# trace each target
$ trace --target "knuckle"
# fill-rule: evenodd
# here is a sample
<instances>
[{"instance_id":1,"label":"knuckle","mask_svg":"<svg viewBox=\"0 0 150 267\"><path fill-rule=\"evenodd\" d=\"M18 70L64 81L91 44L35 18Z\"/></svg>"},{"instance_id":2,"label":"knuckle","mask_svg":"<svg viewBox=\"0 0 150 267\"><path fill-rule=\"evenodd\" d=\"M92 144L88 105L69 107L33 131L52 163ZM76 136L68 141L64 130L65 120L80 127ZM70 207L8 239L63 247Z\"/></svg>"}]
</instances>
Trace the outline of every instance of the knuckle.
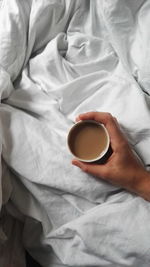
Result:
<instances>
[{"instance_id":1,"label":"knuckle","mask_svg":"<svg viewBox=\"0 0 150 267\"><path fill-rule=\"evenodd\" d=\"M84 172L88 172L88 166L84 165L83 164L82 169Z\"/></svg>"},{"instance_id":2,"label":"knuckle","mask_svg":"<svg viewBox=\"0 0 150 267\"><path fill-rule=\"evenodd\" d=\"M113 119L113 115L112 117L111 113L108 113L106 114L107 118L108 121L112 121Z\"/></svg>"},{"instance_id":3,"label":"knuckle","mask_svg":"<svg viewBox=\"0 0 150 267\"><path fill-rule=\"evenodd\" d=\"M99 113L101 112L95 111L92 112L95 117L98 118L99 117Z\"/></svg>"},{"instance_id":4,"label":"knuckle","mask_svg":"<svg viewBox=\"0 0 150 267\"><path fill-rule=\"evenodd\" d=\"M113 120L117 123L117 118L113 116Z\"/></svg>"}]
</instances>

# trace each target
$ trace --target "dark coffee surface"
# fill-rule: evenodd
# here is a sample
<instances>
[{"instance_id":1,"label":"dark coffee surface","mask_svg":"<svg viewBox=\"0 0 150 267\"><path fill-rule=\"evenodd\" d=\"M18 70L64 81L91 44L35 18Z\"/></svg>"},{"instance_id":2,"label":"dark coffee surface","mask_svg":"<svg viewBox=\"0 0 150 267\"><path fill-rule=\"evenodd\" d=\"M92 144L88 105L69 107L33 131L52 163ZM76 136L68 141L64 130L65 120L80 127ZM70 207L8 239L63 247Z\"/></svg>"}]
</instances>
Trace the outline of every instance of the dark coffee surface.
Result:
<instances>
[{"instance_id":1,"label":"dark coffee surface","mask_svg":"<svg viewBox=\"0 0 150 267\"><path fill-rule=\"evenodd\" d=\"M89 122L89 123L82 124L75 128L74 129L71 134L70 137L70 146L73 153L73 154L79 158L86 160L91 160L98 157L102 152L105 148L107 144L107 137L105 132L102 126L92 123Z\"/></svg>"}]
</instances>

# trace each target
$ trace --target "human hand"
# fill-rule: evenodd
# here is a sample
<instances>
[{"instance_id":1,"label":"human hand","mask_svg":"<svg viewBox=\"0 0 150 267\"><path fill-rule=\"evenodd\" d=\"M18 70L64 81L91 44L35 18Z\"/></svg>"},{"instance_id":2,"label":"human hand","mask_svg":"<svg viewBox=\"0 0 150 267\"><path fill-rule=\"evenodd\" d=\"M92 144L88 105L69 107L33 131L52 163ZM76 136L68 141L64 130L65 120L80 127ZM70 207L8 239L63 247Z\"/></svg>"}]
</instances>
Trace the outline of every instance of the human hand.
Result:
<instances>
[{"instance_id":1,"label":"human hand","mask_svg":"<svg viewBox=\"0 0 150 267\"><path fill-rule=\"evenodd\" d=\"M112 153L105 164L91 164L82 162L75 159L72 160L72 164L82 169L83 171L108 181L115 185L120 186L126 189L136 193L144 197L143 194L145 194L145 188L147 185L147 177L149 174L144 168L139 160L132 151L130 146L125 137L121 131L118 123L116 119L112 115L108 113L98 112L87 112L89 113L80 114L76 119L76 121L83 120L95 120L105 125L106 129L107 129L110 136L110 142L112 150ZM150 186L149 189L150 192ZM144 180L144 185L143 183Z\"/></svg>"}]
</instances>

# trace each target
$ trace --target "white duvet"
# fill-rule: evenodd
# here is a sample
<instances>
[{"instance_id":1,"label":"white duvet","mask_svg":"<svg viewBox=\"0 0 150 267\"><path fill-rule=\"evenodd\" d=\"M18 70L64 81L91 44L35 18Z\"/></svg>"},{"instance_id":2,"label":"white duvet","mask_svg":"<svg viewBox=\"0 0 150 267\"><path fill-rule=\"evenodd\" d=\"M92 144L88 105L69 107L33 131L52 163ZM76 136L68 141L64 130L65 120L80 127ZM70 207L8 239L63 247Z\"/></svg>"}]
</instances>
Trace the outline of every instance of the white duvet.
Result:
<instances>
[{"instance_id":1,"label":"white duvet","mask_svg":"<svg viewBox=\"0 0 150 267\"><path fill-rule=\"evenodd\" d=\"M0 143L2 158L1 197L0 204L4 203L8 213L23 222L23 245L36 260L44 267L56 267L60 266L85 267L122 267L150 267L150 204L141 198L93 177L83 172L71 164L72 157L69 152L66 143L67 132L74 122L76 115L84 112L93 110L111 112L118 120L132 147L141 158L146 168L150 167L150 28L150 1L140 0L43 0L2 0L0 6L0 94L1 98L0 111ZM3 229L1 229L1 238L5 239Z\"/></svg>"}]
</instances>

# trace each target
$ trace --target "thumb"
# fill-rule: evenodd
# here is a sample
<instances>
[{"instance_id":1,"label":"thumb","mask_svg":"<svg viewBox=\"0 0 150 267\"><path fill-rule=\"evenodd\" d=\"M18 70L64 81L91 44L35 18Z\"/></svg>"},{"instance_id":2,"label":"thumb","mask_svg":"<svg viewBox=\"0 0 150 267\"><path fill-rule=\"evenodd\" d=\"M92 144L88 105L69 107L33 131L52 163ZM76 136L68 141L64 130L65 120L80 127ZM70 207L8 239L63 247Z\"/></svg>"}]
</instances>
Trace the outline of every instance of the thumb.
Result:
<instances>
[{"instance_id":1,"label":"thumb","mask_svg":"<svg viewBox=\"0 0 150 267\"><path fill-rule=\"evenodd\" d=\"M95 164L84 163L75 159L73 161L72 159L72 164L82 169L82 171L86 172L98 177L105 178L106 174L106 167L105 165L101 165Z\"/></svg>"}]
</instances>

